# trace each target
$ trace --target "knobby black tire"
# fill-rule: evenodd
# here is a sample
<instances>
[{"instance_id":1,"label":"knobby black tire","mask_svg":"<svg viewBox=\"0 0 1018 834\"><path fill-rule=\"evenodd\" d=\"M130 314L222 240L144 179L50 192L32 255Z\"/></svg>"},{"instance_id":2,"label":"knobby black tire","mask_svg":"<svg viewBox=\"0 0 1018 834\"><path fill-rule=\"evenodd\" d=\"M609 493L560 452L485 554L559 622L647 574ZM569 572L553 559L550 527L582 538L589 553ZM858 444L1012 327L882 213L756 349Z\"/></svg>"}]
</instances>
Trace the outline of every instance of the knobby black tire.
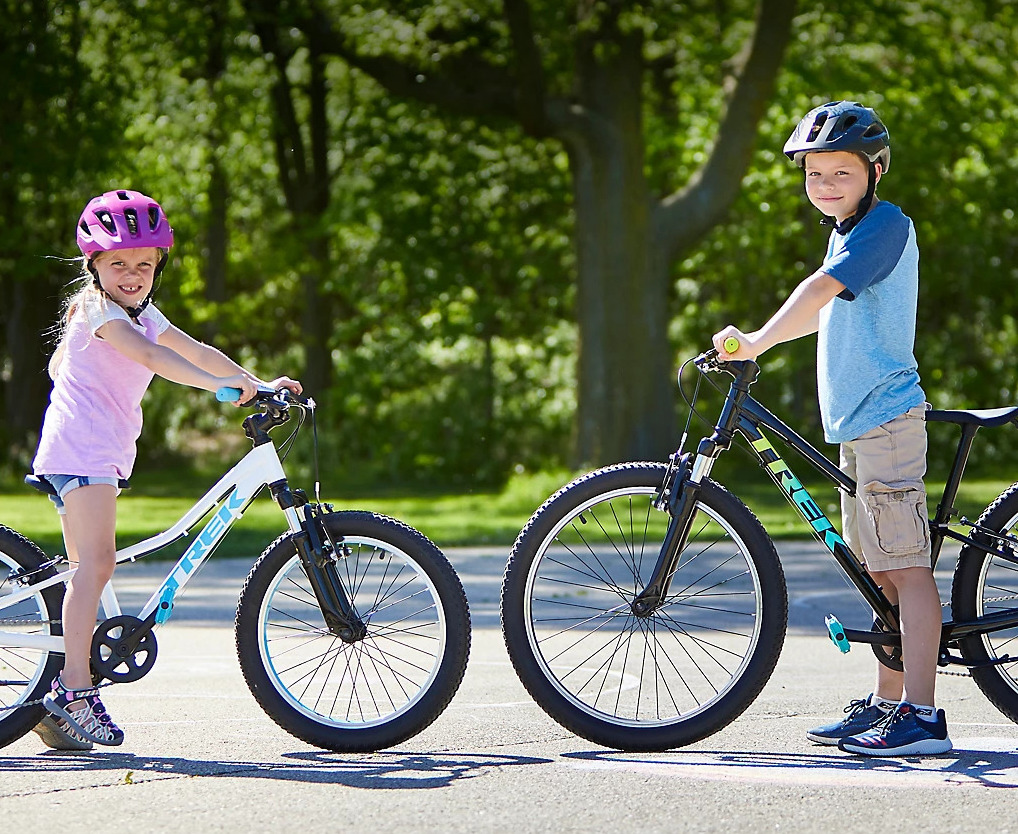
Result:
<instances>
[{"instance_id":1,"label":"knobby black tire","mask_svg":"<svg viewBox=\"0 0 1018 834\"><path fill-rule=\"evenodd\" d=\"M25 648L0 646L0 747L10 744L30 731L41 719L46 712L41 704L12 709L15 705L40 700L63 665L63 654ZM29 598L0 612L0 620L17 620L20 624L0 625L0 629L28 634L62 635L60 621L64 586L59 584L36 593ZM44 553L32 542L7 527L0 526L0 599L26 588L10 577L15 571L35 571L48 560ZM34 581L52 577L55 571L52 567L35 574ZM31 624L31 620L38 620L38 624Z\"/></svg>"},{"instance_id":2,"label":"knobby black tire","mask_svg":"<svg viewBox=\"0 0 1018 834\"><path fill-rule=\"evenodd\" d=\"M333 567L368 631L364 639L349 645L329 632L288 533L269 546L254 566L241 593L236 620L236 642L241 667L251 692L265 711L282 729L315 746L340 752L369 752L391 747L421 732L443 712L461 683L467 663L470 639L468 604L459 578L442 552L422 534L393 519L364 511L333 512L324 517L325 531L341 556Z\"/></svg>"},{"instance_id":3,"label":"knobby black tire","mask_svg":"<svg viewBox=\"0 0 1018 834\"><path fill-rule=\"evenodd\" d=\"M530 695L554 720L577 735L603 746L628 751L660 751L690 744L723 729L752 703L771 676L782 647L787 623L787 595L783 572L771 539L750 510L726 489L709 480L703 485L688 544L681 555L665 602L651 617L637 618L630 606L653 569L669 516L650 506L667 468L659 463L625 463L589 473L561 489L540 507L516 540L504 575L501 604L503 634L513 666Z\"/></svg>"},{"instance_id":4,"label":"knobby black tire","mask_svg":"<svg viewBox=\"0 0 1018 834\"><path fill-rule=\"evenodd\" d=\"M961 549L952 584L952 619L958 622L1004 610L1018 608L1018 564L967 545ZM1018 723L1018 659L1004 664L972 668L970 674L982 692L997 709L1011 720ZM981 663L1009 656L1018 658L1018 627L968 637L958 643L962 656L970 662ZM977 524L999 535L1018 536L1018 484L1013 484L992 502L978 519ZM976 533L973 538L983 544L1003 548L1008 546L982 533ZM1018 548L1009 548L1011 557L1018 556Z\"/></svg>"}]
</instances>

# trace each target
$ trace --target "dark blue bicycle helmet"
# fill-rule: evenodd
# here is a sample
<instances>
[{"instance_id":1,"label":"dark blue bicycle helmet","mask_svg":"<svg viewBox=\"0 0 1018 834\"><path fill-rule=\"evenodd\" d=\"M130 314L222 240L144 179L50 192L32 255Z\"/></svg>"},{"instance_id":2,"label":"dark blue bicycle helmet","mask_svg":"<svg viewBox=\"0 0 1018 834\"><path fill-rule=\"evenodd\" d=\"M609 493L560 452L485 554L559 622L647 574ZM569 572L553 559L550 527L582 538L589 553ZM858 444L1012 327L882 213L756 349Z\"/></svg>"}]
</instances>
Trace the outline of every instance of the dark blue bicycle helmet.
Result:
<instances>
[{"instance_id":1,"label":"dark blue bicycle helmet","mask_svg":"<svg viewBox=\"0 0 1018 834\"><path fill-rule=\"evenodd\" d=\"M784 145L783 152L802 169L807 153L844 151L861 155L869 162L869 182L867 191L854 215L841 223L835 223L830 217L821 222L833 225L840 234L847 234L867 213L872 203L876 184L875 164L879 163L883 173L890 167L890 142L888 130L873 110L855 101L846 100L827 103L811 110L799 123Z\"/></svg>"},{"instance_id":2,"label":"dark blue bicycle helmet","mask_svg":"<svg viewBox=\"0 0 1018 834\"><path fill-rule=\"evenodd\" d=\"M806 154L812 152L843 151L861 154L872 163L880 163L885 173L890 167L890 142L888 130L873 110L855 101L838 101L824 104L811 110L800 122L784 146L783 152L800 167L804 167Z\"/></svg>"}]
</instances>

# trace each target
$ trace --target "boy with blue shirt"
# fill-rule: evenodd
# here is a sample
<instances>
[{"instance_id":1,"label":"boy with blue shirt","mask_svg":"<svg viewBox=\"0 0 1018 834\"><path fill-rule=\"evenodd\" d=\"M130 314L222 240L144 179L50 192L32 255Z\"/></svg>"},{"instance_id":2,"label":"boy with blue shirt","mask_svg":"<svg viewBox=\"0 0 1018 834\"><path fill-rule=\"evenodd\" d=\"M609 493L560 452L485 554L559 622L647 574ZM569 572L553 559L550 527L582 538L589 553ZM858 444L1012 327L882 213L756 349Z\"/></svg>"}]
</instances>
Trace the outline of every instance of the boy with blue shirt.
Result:
<instances>
[{"instance_id":1,"label":"boy with blue shirt","mask_svg":"<svg viewBox=\"0 0 1018 834\"><path fill-rule=\"evenodd\" d=\"M873 111L856 102L840 101L816 107L801 120L783 150L804 171L807 197L834 227L823 265L799 285L764 327L747 334L730 325L713 337L721 359L754 359L772 346L818 332L818 391L825 439L841 445L841 468L858 483L856 496L841 494L845 538L889 600L899 606L904 674L878 663L874 693L850 703L843 720L808 731L809 740L869 756L940 754L952 749L943 710L936 710L934 694L941 624L941 604L932 571L924 478L926 467L925 399L913 354L918 290L918 251L913 223L897 206L877 200L874 188L890 163L889 135ZM723 344L731 337L738 339L739 349L728 353Z\"/></svg>"}]
</instances>

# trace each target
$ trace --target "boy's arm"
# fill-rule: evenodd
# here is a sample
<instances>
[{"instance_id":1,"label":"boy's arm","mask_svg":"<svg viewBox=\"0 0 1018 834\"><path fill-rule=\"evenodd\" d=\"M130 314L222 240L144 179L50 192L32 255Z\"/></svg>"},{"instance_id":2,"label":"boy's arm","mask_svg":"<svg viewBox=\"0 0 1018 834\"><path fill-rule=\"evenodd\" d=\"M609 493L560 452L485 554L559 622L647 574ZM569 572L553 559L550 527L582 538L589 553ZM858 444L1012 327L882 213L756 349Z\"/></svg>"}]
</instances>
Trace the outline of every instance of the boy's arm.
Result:
<instances>
[{"instance_id":1,"label":"boy's arm","mask_svg":"<svg viewBox=\"0 0 1018 834\"><path fill-rule=\"evenodd\" d=\"M734 360L754 359L775 345L817 332L819 324L819 311L845 289L843 284L828 274L818 271L800 283L777 312L758 330L746 334L731 325L713 336L713 342L722 360ZM724 349L724 341L731 336L739 340L739 350L730 353Z\"/></svg>"}]
</instances>

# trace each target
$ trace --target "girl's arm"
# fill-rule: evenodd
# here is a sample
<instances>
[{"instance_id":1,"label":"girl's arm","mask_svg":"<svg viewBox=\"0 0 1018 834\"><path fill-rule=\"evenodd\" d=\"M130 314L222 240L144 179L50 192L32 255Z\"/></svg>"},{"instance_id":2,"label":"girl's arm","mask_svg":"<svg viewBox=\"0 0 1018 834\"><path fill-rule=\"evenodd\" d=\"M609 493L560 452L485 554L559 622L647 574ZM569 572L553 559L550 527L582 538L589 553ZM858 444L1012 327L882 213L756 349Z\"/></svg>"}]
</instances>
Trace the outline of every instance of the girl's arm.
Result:
<instances>
[{"instance_id":1,"label":"girl's arm","mask_svg":"<svg viewBox=\"0 0 1018 834\"><path fill-rule=\"evenodd\" d=\"M277 389L284 387L299 395L302 390L300 383L284 376L269 382L264 382L216 348L198 341L172 324L158 337L159 344L169 348L194 365L215 375L231 375L242 374L248 376L258 384Z\"/></svg>"},{"instance_id":2,"label":"girl's arm","mask_svg":"<svg viewBox=\"0 0 1018 834\"><path fill-rule=\"evenodd\" d=\"M722 360L738 359L754 359L774 345L817 332L819 325L819 312L845 289L843 284L828 274L818 271L801 282L781 307L761 329L750 333L743 333L731 325L713 336L713 342ZM731 336L739 340L740 346L737 351L730 353L724 349L724 341Z\"/></svg>"},{"instance_id":3,"label":"girl's arm","mask_svg":"<svg viewBox=\"0 0 1018 834\"><path fill-rule=\"evenodd\" d=\"M238 388L243 392L240 401L247 401L255 396L259 382L223 355L219 354L226 362L215 362L206 367L202 367L168 345L151 342L126 320L115 319L105 323L96 330L96 335L128 358L144 366L155 373L171 381L214 392L223 386Z\"/></svg>"}]
</instances>

